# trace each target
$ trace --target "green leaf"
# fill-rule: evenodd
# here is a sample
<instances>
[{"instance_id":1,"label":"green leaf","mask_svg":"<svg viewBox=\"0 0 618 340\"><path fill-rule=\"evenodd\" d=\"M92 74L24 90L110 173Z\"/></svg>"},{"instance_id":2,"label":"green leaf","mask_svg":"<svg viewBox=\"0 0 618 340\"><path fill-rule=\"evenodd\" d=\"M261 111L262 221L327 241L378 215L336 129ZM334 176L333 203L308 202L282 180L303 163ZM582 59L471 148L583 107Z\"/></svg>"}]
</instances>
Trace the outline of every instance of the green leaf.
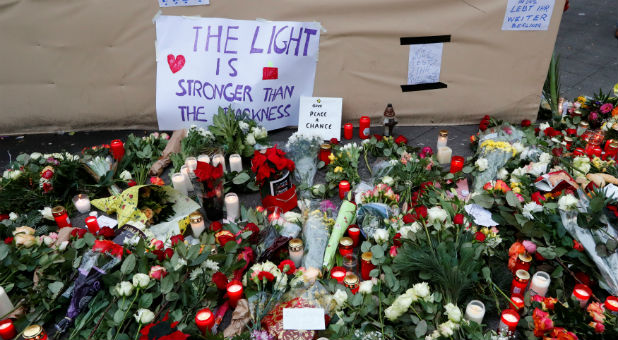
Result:
<instances>
[{"instance_id":1,"label":"green leaf","mask_svg":"<svg viewBox=\"0 0 618 340\"><path fill-rule=\"evenodd\" d=\"M142 308L149 308L151 305L153 301L153 297L152 294L148 293L143 295L142 295L139 300L139 307Z\"/></svg>"},{"instance_id":2,"label":"green leaf","mask_svg":"<svg viewBox=\"0 0 618 340\"><path fill-rule=\"evenodd\" d=\"M178 294L174 292L171 292L166 295L166 300L171 302L179 299L179 295Z\"/></svg>"},{"instance_id":3,"label":"green leaf","mask_svg":"<svg viewBox=\"0 0 618 340\"><path fill-rule=\"evenodd\" d=\"M171 276L169 275L168 275L161 279L161 290L160 288L161 293L165 294L169 293L172 289L174 285L174 283Z\"/></svg>"},{"instance_id":4,"label":"green leaf","mask_svg":"<svg viewBox=\"0 0 618 340\"><path fill-rule=\"evenodd\" d=\"M506 199L508 204L513 207L518 207L520 204L519 200L513 192L514 191L508 191L506 194Z\"/></svg>"},{"instance_id":5,"label":"green leaf","mask_svg":"<svg viewBox=\"0 0 618 340\"><path fill-rule=\"evenodd\" d=\"M50 283L48 286L48 288L52 293L54 295L58 294L63 287L64 287L64 283L59 281L55 281L57 282Z\"/></svg>"},{"instance_id":6,"label":"green leaf","mask_svg":"<svg viewBox=\"0 0 618 340\"><path fill-rule=\"evenodd\" d=\"M537 250L537 252L545 258L550 260L555 258L556 257L556 253L555 252L552 248L546 247L538 247Z\"/></svg>"},{"instance_id":7,"label":"green leaf","mask_svg":"<svg viewBox=\"0 0 618 340\"><path fill-rule=\"evenodd\" d=\"M84 239L82 238L77 240L72 243L73 248L78 249L80 249L84 247L86 243Z\"/></svg>"},{"instance_id":8,"label":"green leaf","mask_svg":"<svg viewBox=\"0 0 618 340\"><path fill-rule=\"evenodd\" d=\"M423 320L419 322L415 328L415 334L417 338L420 338L424 336L427 332L427 324L425 320Z\"/></svg>"},{"instance_id":9,"label":"green leaf","mask_svg":"<svg viewBox=\"0 0 618 340\"><path fill-rule=\"evenodd\" d=\"M383 248L379 245L375 245L371 247L371 251L374 259L380 259L384 257L384 252Z\"/></svg>"},{"instance_id":10,"label":"green leaf","mask_svg":"<svg viewBox=\"0 0 618 340\"><path fill-rule=\"evenodd\" d=\"M4 260L9 253L10 248L7 244L1 243L0 246L0 261Z\"/></svg>"},{"instance_id":11,"label":"green leaf","mask_svg":"<svg viewBox=\"0 0 618 340\"><path fill-rule=\"evenodd\" d=\"M371 243L368 241L364 241L361 245L361 251L364 252L368 252L371 248Z\"/></svg>"},{"instance_id":12,"label":"green leaf","mask_svg":"<svg viewBox=\"0 0 618 340\"><path fill-rule=\"evenodd\" d=\"M123 320L124 316L124 311L120 309L117 309L113 316L113 321L117 326Z\"/></svg>"},{"instance_id":13,"label":"green leaf","mask_svg":"<svg viewBox=\"0 0 618 340\"><path fill-rule=\"evenodd\" d=\"M125 275L129 273L135 268L136 262L136 258L134 254L130 254L130 255L126 257L122 264L121 269L121 273L125 274Z\"/></svg>"},{"instance_id":14,"label":"green leaf","mask_svg":"<svg viewBox=\"0 0 618 340\"><path fill-rule=\"evenodd\" d=\"M551 274L552 279L553 278L557 278L562 277L563 273L564 270L562 266L558 266Z\"/></svg>"},{"instance_id":15,"label":"green leaf","mask_svg":"<svg viewBox=\"0 0 618 340\"><path fill-rule=\"evenodd\" d=\"M483 267L482 270L483 278L488 282L492 281L491 280L491 271L489 267Z\"/></svg>"},{"instance_id":16,"label":"green leaf","mask_svg":"<svg viewBox=\"0 0 618 340\"><path fill-rule=\"evenodd\" d=\"M240 185L245 183L250 180L250 175L245 172L239 173L239 174L233 178L232 182L237 185Z\"/></svg>"},{"instance_id":17,"label":"green leaf","mask_svg":"<svg viewBox=\"0 0 618 340\"><path fill-rule=\"evenodd\" d=\"M83 238L85 241L89 246L93 246L95 242L96 239L94 235L90 233L86 233Z\"/></svg>"}]
</instances>

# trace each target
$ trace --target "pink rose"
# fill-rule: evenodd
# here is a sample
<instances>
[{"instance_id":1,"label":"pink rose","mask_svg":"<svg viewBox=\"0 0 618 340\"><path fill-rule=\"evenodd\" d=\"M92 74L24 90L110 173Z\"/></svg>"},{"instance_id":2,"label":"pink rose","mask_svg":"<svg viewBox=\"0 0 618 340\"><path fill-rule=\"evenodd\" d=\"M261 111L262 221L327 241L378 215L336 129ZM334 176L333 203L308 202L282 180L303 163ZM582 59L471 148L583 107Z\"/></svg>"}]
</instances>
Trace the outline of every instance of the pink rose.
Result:
<instances>
[{"instance_id":1,"label":"pink rose","mask_svg":"<svg viewBox=\"0 0 618 340\"><path fill-rule=\"evenodd\" d=\"M156 239L152 239L151 242L151 247L157 250L160 250L164 248L164 244L163 241Z\"/></svg>"},{"instance_id":2,"label":"pink rose","mask_svg":"<svg viewBox=\"0 0 618 340\"><path fill-rule=\"evenodd\" d=\"M524 247L529 254L534 254L536 251L536 246L533 242L528 240L524 240L522 243Z\"/></svg>"},{"instance_id":3,"label":"pink rose","mask_svg":"<svg viewBox=\"0 0 618 340\"><path fill-rule=\"evenodd\" d=\"M150 277L157 280L160 280L167 275L167 271L164 266L156 265L152 267L151 268L149 274Z\"/></svg>"}]
</instances>

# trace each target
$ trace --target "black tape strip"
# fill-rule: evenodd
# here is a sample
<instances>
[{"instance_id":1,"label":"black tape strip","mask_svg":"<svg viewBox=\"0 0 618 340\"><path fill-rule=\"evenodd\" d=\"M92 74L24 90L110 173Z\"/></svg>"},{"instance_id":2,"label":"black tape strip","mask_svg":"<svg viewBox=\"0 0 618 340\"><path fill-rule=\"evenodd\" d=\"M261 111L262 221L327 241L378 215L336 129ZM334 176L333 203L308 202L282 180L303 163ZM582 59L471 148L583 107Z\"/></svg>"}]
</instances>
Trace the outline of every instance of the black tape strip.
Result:
<instances>
[{"instance_id":1,"label":"black tape strip","mask_svg":"<svg viewBox=\"0 0 618 340\"><path fill-rule=\"evenodd\" d=\"M400 37L400 44L403 45L421 44L438 43L451 42L451 35L440 35L436 36L432 36L414 37Z\"/></svg>"},{"instance_id":2,"label":"black tape strip","mask_svg":"<svg viewBox=\"0 0 618 340\"><path fill-rule=\"evenodd\" d=\"M438 82L434 83L429 83L410 85L401 85L402 92L409 92L416 91L431 90L438 89L447 88L447 85L441 82Z\"/></svg>"}]
</instances>

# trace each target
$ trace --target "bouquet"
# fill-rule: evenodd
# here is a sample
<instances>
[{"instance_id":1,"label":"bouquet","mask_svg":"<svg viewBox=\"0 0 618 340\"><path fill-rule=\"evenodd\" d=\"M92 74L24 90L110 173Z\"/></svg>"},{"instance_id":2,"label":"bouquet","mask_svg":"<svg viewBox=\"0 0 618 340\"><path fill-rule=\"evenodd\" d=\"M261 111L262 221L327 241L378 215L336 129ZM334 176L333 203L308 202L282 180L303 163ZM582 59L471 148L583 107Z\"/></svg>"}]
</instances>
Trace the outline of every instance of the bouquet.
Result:
<instances>
[{"instance_id":1,"label":"bouquet","mask_svg":"<svg viewBox=\"0 0 618 340\"><path fill-rule=\"evenodd\" d=\"M255 121L251 119L245 114L236 114L232 108L222 108L220 107L217 114L213 116L213 124L209 126L209 130L215 137L216 144L222 145L226 154L230 154L237 153L245 157L250 157L254 150L256 145L264 145L268 143L268 134L266 129L258 125Z\"/></svg>"},{"instance_id":2,"label":"bouquet","mask_svg":"<svg viewBox=\"0 0 618 340\"><path fill-rule=\"evenodd\" d=\"M296 171L293 173L296 180L300 185L299 190L309 193L308 189L313 185L314 177L317 171L317 161L316 156L319 150L322 141L319 136L306 136L296 132L290 137L286 146L287 154L296 166Z\"/></svg>"},{"instance_id":3,"label":"bouquet","mask_svg":"<svg viewBox=\"0 0 618 340\"><path fill-rule=\"evenodd\" d=\"M209 163L199 161L195 173L202 186L202 203L209 220L214 221L221 219L223 215L223 197L224 193L223 184L223 169L221 164L219 164L215 167Z\"/></svg>"},{"instance_id":4,"label":"bouquet","mask_svg":"<svg viewBox=\"0 0 618 340\"><path fill-rule=\"evenodd\" d=\"M336 145L332 153L329 157L330 161L328 165L326 177L327 186L327 190L330 194L334 193L339 184L340 181L345 180L349 181L352 188L360 182L360 177L358 173L358 167L360 155L362 148L355 143L349 143L344 146Z\"/></svg>"},{"instance_id":5,"label":"bouquet","mask_svg":"<svg viewBox=\"0 0 618 340\"><path fill-rule=\"evenodd\" d=\"M286 153L275 146L267 149L265 152L257 151L254 152L254 156L252 160L252 170L256 175L256 183L262 186L267 180L277 173L285 170L294 171L295 167L295 163L293 161L286 157Z\"/></svg>"}]
</instances>

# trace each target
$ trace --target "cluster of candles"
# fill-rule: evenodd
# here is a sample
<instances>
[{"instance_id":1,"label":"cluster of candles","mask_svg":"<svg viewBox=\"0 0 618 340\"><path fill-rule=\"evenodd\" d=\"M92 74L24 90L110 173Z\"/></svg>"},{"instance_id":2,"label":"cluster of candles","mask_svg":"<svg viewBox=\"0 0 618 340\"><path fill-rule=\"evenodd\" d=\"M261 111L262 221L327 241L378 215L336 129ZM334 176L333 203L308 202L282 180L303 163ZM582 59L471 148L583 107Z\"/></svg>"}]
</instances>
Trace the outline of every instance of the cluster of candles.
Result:
<instances>
[{"instance_id":1,"label":"cluster of candles","mask_svg":"<svg viewBox=\"0 0 618 340\"><path fill-rule=\"evenodd\" d=\"M371 261L373 257L372 252L365 252L361 253L360 270L359 274L357 256L354 249L360 244L360 228L356 225L350 225L347 230L347 236L341 238L339 243L338 250L343 259L342 266L333 267L330 272L331 278L351 289L352 293L356 294L359 288L360 280L371 280L370 272L377 267Z\"/></svg>"},{"instance_id":2,"label":"cluster of candles","mask_svg":"<svg viewBox=\"0 0 618 340\"><path fill-rule=\"evenodd\" d=\"M446 164L450 163L450 173L456 173L462 170L464 166L465 161L463 157L459 156L452 156L452 149L447 146L448 140L448 130L440 130L438 136L436 147L436 155L437 159L440 164Z\"/></svg>"},{"instance_id":3,"label":"cluster of candles","mask_svg":"<svg viewBox=\"0 0 618 340\"><path fill-rule=\"evenodd\" d=\"M605 135L603 131L599 130L589 130L589 124L583 120L578 126L576 132L577 136L586 142L585 148L575 148L572 153L576 156L582 156L586 155L590 157L596 156L604 160L611 159L618 160L618 141L613 139L608 139L602 146ZM562 143L570 152L574 141L574 137L570 136L564 136Z\"/></svg>"},{"instance_id":4,"label":"cluster of candles","mask_svg":"<svg viewBox=\"0 0 618 340\"><path fill-rule=\"evenodd\" d=\"M6 319L1 321L0 322L0 337L5 340L12 339L16 336L17 333L15 328L11 319ZM0 316L4 316L12 312L15 308L3 287L0 286Z\"/></svg>"},{"instance_id":5,"label":"cluster of candles","mask_svg":"<svg viewBox=\"0 0 618 340\"><path fill-rule=\"evenodd\" d=\"M209 308L205 308L198 311L195 316L195 322L198 328L202 332L203 336L210 332L212 328L215 324L215 315ZM237 280L232 280L227 286L226 291L229 303L234 308L237 306L238 302L243 296L243 287L241 282Z\"/></svg>"},{"instance_id":6,"label":"cluster of candles","mask_svg":"<svg viewBox=\"0 0 618 340\"><path fill-rule=\"evenodd\" d=\"M181 168L180 172L172 175L172 184L175 189L185 195L189 192L193 191L193 185L191 180L195 177L194 171L196 170L198 161L212 164L214 166L221 164L224 172L227 172L227 168L225 158L222 154L215 154L212 158L206 154L202 154L197 157L189 157L185 159L185 163ZM243 172L242 157L238 154L233 154L228 157L230 168L230 172Z\"/></svg>"}]
</instances>

